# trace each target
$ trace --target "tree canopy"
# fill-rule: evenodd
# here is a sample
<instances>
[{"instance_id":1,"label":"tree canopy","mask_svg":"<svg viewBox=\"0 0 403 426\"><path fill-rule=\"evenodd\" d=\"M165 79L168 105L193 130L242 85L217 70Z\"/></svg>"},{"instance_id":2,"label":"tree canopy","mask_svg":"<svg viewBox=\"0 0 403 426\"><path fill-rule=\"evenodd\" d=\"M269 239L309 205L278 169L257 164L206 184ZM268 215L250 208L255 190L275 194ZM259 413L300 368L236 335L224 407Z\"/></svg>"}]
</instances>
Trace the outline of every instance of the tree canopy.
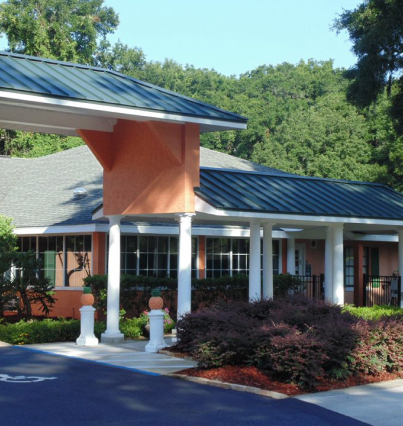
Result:
<instances>
[{"instance_id":1,"label":"tree canopy","mask_svg":"<svg viewBox=\"0 0 403 426\"><path fill-rule=\"evenodd\" d=\"M392 96L392 111L397 122L397 127L400 133L403 133L403 42L403 0L366 0L355 9L350 11L345 11L335 22L335 28L339 31L344 29L348 31L350 38L353 43L353 51L358 59L356 66L350 70L349 75L352 80L349 90L349 98L355 101L358 105L367 106L376 101L386 88L387 96ZM394 83L397 89L393 92Z\"/></svg>"},{"instance_id":2,"label":"tree canopy","mask_svg":"<svg viewBox=\"0 0 403 426\"><path fill-rule=\"evenodd\" d=\"M402 12L403 0L367 0L355 10L344 12L335 23L337 30L347 28L354 43L354 50L358 57L357 67L350 71L334 68L332 61L302 61L297 64L264 65L238 76L227 77L213 70L183 66L171 59L160 62L147 61L143 49L120 42L113 45L105 37L118 26L118 18L113 9L104 7L103 0L8 0L0 4L0 32L6 35L11 50L36 55L91 64L114 70L243 115L249 118L248 130L210 133L202 135L201 142L203 146L295 173L306 175L381 182L403 190L403 136L399 138L398 113L403 121L403 81L401 76ZM80 139L0 130L0 154L31 157L45 155L82 144Z\"/></svg>"},{"instance_id":3,"label":"tree canopy","mask_svg":"<svg viewBox=\"0 0 403 426\"><path fill-rule=\"evenodd\" d=\"M93 64L93 57L98 45L99 39L104 39L107 34L113 33L119 23L118 16L113 9L103 6L103 0L7 0L0 4L0 32L6 35L10 49L14 52L66 61L88 64Z\"/></svg>"}]
</instances>

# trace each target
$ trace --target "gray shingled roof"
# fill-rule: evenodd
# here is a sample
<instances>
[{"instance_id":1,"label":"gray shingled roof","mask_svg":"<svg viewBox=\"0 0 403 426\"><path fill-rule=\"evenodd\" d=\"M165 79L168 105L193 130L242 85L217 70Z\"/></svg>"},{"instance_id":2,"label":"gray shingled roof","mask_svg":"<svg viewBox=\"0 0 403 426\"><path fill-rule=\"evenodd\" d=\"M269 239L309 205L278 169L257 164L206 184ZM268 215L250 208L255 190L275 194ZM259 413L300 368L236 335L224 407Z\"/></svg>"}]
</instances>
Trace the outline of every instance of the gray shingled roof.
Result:
<instances>
[{"instance_id":1,"label":"gray shingled roof","mask_svg":"<svg viewBox=\"0 0 403 426\"><path fill-rule=\"evenodd\" d=\"M213 122L225 122L246 125L247 118L202 102L113 71L105 69L6 52L0 52L0 91L3 91L41 96L49 98L116 106L174 115L209 120ZM206 127L206 131L214 130Z\"/></svg>"},{"instance_id":2,"label":"gray shingled roof","mask_svg":"<svg viewBox=\"0 0 403 426\"><path fill-rule=\"evenodd\" d=\"M102 168L86 145L76 148L40 158L27 159L0 157L0 213L14 218L14 222L17 227L86 224L92 223L92 211L102 203ZM281 174L285 173L228 155L203 148L201 148L201 166L205 166L230 169L239 169L249 171L263 171ZM78 187L84 187L88 192L88 196L81 199L73 199L73 190Z\"/></svg>"}]
</instances>

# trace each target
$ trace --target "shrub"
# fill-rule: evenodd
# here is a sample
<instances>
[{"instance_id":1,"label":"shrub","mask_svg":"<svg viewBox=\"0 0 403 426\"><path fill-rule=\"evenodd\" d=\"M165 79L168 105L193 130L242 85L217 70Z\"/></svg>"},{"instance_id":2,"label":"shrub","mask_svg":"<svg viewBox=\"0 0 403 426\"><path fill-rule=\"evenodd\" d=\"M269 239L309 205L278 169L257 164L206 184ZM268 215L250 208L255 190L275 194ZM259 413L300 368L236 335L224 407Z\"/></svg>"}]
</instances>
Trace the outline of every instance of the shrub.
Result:
<instances>
[{"instance_id":1,"label":"shrub","mask_svg":"<svg viewBox=\"0 0 403 426\"><path fill-rule=\"evenodd\" d=\"M388 317L394 317L403 320L403 309L393 306L380 305L382 306L375 305L372 307L356 307L352 305L345 305L342 309L342 313L348 313L356 317L369 320L376 320Z\"/></svg>"},{"instance_id":2,"label":"shrub","mask_svg":"<svg viewBox=\"0 0 403 426\"><path fill-rule=\"evenodd\" d=\"M255 365L268 374L284 381L298 383L301 387L312 388L320 377L337 378L345 378L353 374L368 374L377 375L384 371L403 371L403 321L396 315L375 321L360 319L347 312L343 313L340 307L321 301L310 300L301 296L287 297L251 303L237 301L229 302L218 302L213 306L192 314L188 314L182 317L177 325L179 341L175 349L190 352L203 368L230 365Z\"/></svg>"},{"instance_id":3,"label":"shrub","mask_svg":"<svg viewBox=\"0 0 403 426\"><path fill-rule=\"evenodd\" d=\"M135 339L136 338L140 337L143 333L143 321L139 318L135 318L131 319L126 319L120 322L120 331L124 334L125 338Z\"/></svg>"},{"instance_id":4,"label":"shrub","mask_svg":"<svg viewBox=\"0 0 403 426\"><path fill-rule=\"evenodd\" d=\"M256 350L254 358L256 366L267 371L278 380L294 383L306 388L313 388L317 383L317 379L324 374L323 364L328 358L323 350L323 346L312 336L307 333L303 334L293 327L283 336L274 336L264 344L259 345Z\"/></svg>"}]
</instances>

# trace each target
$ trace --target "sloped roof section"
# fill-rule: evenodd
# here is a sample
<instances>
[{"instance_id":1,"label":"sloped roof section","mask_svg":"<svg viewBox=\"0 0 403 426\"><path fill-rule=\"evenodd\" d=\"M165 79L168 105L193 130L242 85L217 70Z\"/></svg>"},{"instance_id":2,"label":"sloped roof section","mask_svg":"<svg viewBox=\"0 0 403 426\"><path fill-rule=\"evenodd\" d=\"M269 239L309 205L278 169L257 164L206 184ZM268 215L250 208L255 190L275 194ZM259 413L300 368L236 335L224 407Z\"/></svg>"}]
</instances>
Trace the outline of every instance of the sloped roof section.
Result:
<instances>
[{"instance_id":1,"label":"sloped roof section","mask_svg":"<svg viewBox=\"0 0 403 426\"><path fill-rule=\"evenodd\" d=\"M119 107L176 116L186 119L199 119L201 123L201 131L219 130L219 127L215 128L214 123L222 123L223 128L246 128L247 118L231 112L223 110L205 103L161 88L125 75L110 70L5 52L0 52L0 91L26 94L58 100L65 100L90 103L97 105Z\"/></svg>"},{"instance_id":2,"label":"sloped roof section","mask_svg":"<svg viewBox=\"0 0 403 426\"><path fill-rule=\"evenodd\" d=\"M305 177L293 175L281 175L274 173L269 173L201 168L200 187L195 189L196 194L202 199L217 209L238 211L301 215L366 218L381 219L392 219L403 220L403 195L383 185L370 183L346 181L341 180Z\"/></svg>"},{"instance_id":3,"label":"sloped roof section","mask_svg":"<svg viewBox=\"0 0 403 426\"><path fill-rule=\"evenodd\" d=\"M16 227L25 227L63 225L76 225L93 223L91 212L103 203L103 169L87 146L83 146L46 156L32 159L0 157L0 214L4 214L13 218ZM252 162L201 147L200 161L202 166L213 167L224 167L230 169L273 172L284 173ZM85 198L74 199L73 190L83 186L89 192Z\"/></svg>"}]
</instances>

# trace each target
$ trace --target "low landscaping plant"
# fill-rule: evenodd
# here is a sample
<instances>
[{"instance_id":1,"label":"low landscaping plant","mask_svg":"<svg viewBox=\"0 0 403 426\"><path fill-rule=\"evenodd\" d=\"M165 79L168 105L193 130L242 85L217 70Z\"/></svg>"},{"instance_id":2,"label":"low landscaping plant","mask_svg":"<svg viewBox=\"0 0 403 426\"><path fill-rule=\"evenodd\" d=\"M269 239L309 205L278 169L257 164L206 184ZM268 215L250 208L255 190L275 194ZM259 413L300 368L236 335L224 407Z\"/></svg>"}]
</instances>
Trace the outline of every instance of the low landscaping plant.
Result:
<instances>
[{"instance_id":1,"label":"low landscaping plant","mask_svg":"<svg viewBox=\"0 0 403 426\"><path fill-rule=\"evenodd\" d=\"M210 308L186 315L177 323L179 341L175 349L192 354L202 368L208 368L235 365L241 366L254 365L277 380L297 384L304 388L314 388L320 379L343 379L352 375L367 374L378 375L384 372L403 372L403 322L395 317L384 318L377 320L368 320L357 317L335 305L298 296L288 296L253 303L241 302L219 302Z\"/></svg>"},{"instance_id":2,"label":"low landscaping plant","mask_svg":"<svg viewBox=\"0 0 403 426\"><path fill-rule=\"evenodd\" d=\"M375 305L372 307L356 307L353 305L345 305L342 309L343 312L347 312L354 316L364 319L375 320L384 318L389 317L394 317L398 319L403 319L403 309L395 306L383 305L379 306Z\"/></svg>"}]
</instances>

